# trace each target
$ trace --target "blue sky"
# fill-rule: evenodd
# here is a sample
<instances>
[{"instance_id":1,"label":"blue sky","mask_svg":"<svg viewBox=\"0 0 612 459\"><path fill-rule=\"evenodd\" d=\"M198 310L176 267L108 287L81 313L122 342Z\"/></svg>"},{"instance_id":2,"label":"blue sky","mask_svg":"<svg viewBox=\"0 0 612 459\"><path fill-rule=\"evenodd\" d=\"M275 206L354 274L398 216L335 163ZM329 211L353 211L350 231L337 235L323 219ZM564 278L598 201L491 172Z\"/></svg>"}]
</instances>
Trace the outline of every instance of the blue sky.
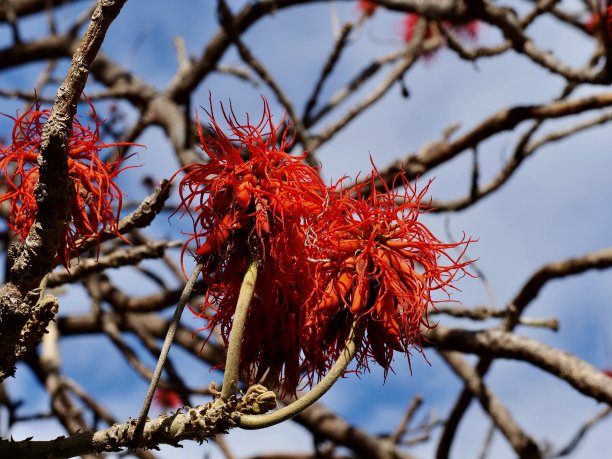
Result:
<instances>
[{"instance_id":1,"label":"blue sky","mask_svg":"<svg viewBox=\"0 0 612 459\"><path fill-rule=\"evenodd\" d=\"M452 215L450 223L456 238L464 231L480 240L469 249L494 289L497 307L504 307L536 268L550 261L565 259L610 246L610 185L609 126L598 127L546 147L529 159L502 189L469 209ZM317 152L326 181L368 170L371 155L379 167L417 150L426 143L439 138L446 126L459 121L461 134L498 110L515 104L548 102L560 92L563 81L515 54L479 62L477 66L461 61L448 51L440 51L431 60L419 62L404 80L412 95L401 99L399 86ZM150 0L145 8L138 2L128 2L112 27L103 51L160 89L164 87L177 69L172 38L181 35L191 53L199 55L202 47L216 31L214 2L175 2L182 10L160 0ZM381 371L341 381L322 401L371 433L394 430L414 393L425 396L425 409L444 417L461 387L460 382L430 350L431 367L415 354L410 375L405 359L398 357L385 385ZM612 349L605 350L605 342L612 342L612 272L592 272L549 284L529 307L527 316L560 318L560 332L519 328L518 333L536 338L576 354L598 367L612 367ZM256 25L243 38L301 109L334 39L330 6L314 2L310 5L287 9ZM526 364L505 361L496 363L486 380L495 392L510 408L517 422L541 441L548 439L557 446L565 443L583 421L603 407L573 392L569 386ZM63 371L109 406L119 420L136 415L147 383L135 375L105 338L67 340L63 345ZM399 48L400 15L381 11L358 33L323 92L323 100L374 57ZM278 120L283 114L272 93L264 86L255 87L228 76L212 76L199 85L193 105L207 105L209 90L215 101L232 101L237 114L261 112L261 94L267 97ZM233 431L228 439L238 457L261 451L309 450L312 441L299 426L287 423L262 432ZM139 179L149 173L160 179L169 176L178 166L158 128L150 128L138 141L148 148L138 149L141 168L131 170L124 184L134 199L142 195ZM579 35L543 20L535 25L532 32L539 47L555 49L567 63L579 66L592 51L592 45ZM469 189L470 154L463 154L422 179L436 178L429 191L436 200L462 197ZM452 457L469 459L476 455L490 423L474 403L458 434ZM517 136L516 131L483 143L479 148L482 182L492 177L511 153ZM16 379L9 382L10 393L27 401L23 411L33 411L48 403L26 367L19 367ZM593 458L612 447L609 421L594 429L572 458ZM188 384L200 387L220 378L179 352L172 353ZM30 89L41 66L30 66L0 74L0 87ZM486 304L487 293L479 280L463 279L454 298L467 306ZM154 287L125 268L112 273L113 280L127 291L144 295ZM38 439L64 434L56 423L41 422L35 428L29 424L17 425L11 435L20 440L35 432ZM82 290L72 287L61 299L61 313L89 310ZM178 457L210 451L213 458L221 457L213 444L190 444L182 451L164 447L161 457ZM151 232L179 238L183 223L161 217ZM45 25L44 17L28 19L25 37L39 36ZM504 439L496 434L491 458L512 456ZM341 20L355 19L354 3L337 2L336 13ZM86 3L62 10L58 20L65 25ZM442 216L432 215L425 218L437 234L444 236ZM2 99L0 112L13 113L23 103ZM419 457L431 457L432 443L410 450ZM495 42L497 33L484 28L479 37L481 43ZM240 65L238 55L230 50L222 63ZM1 26L0 47L9 44L8 28ZM370 85L346 104L340 113L374 86ZM544 133L564 124L548 123ZM578 2L562 2L578 11ZM186 312L184 322L194 324Z\"/></svg>"}]
</instances>

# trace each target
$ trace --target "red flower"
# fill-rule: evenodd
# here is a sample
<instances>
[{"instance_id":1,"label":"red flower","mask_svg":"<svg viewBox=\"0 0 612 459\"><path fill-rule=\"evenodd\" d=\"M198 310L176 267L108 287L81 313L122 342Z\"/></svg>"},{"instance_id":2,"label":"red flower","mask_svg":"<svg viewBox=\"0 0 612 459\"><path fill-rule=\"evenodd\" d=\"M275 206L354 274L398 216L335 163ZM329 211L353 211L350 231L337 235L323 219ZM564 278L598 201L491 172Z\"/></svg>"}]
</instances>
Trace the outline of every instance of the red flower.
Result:
<instances>
[{"instance_id":1,"label":"red flower","mask_svg":"<svg viewBox=\"0 0 612 459\"><path fill-rule=\"evenodd\" d=\"M419 192L400 176L400 191L394 191L396 183L384 193L377 192L373 187L377 172L373 172L370 185L374 191L367 197L362 196L363 184L347 190L340 189L337 199L331 203L320 221L331 222L313 230L319 250L317 258L327 260L320 263L317 276L320 293L312 297L307 326L311 329L312 343L305 353L310 360L328 366L338 357L354 321L362 321L367 331L367 335L357 356L358 370L368 368L368 359L372 358L388 372L395 351L408 354L413 347L420 349L421 328L431 328L427 320L427 309L440 300L433 299L436 290L448 293L452 281L471 262L460 261L470 240L463 240L458 243L448 244L440 242L418 218L428 210L423 201L428 186ZM447 252L456 247L463 247L463 253L456 258ZM314 371L321 374L326 368L318 367Z\"/></svg>"},{"instance_id":2,"label":"red flower","mask_svg":"<svg viewBox=\"0 0 612 459\"><path fill-rule=\"evenodd\" d=\"M605 25L605 29L607 33L609 38L612 38L612 5L606 8L604 4L600 4L601 11L592 13L587 20L585 24L585 28L587 32L593 35L600 34L602 17L604 18Z\"/></svg>"},{"instance_id":3,"label":"red flower","mask_svg":"<svg viewBox=\"0 0 612 459\"><path fill-rule=\"evenodd\" d=\"M362 16L362 18L366 18L372 16L375 12L378 7L378 4L371 0L359 0L357 7L360 12L361 12Z\"/></svg>"},{"instance_id":4,"label":"red flower","mask_svg":"<svg viewBox=\"0 0 612 459\"><path fill-rule=\"evenodd\" d=\"M158 406L162 411L167 411L171 409L176 409L180 408L185 405L185 404L179 394L175 391L157 388L155 392L154 400Z\"/></svg>"},{"instance_id":5,"label":"red flower","mask_svg":"<svg viewBox=\"0 0 612 459\"><path fill-rule=\"evenodd\" d=\"M444 39L439 29L441 27L451 30L471 40L477 40L479 24L478 21L472 21L461 24L456 24L448 21L444 21L440 24L434 22L430 22L425 33L425 40L438 36L442 39ZM413 39L416 27L420 20L420 16L414 13L409 13L405 15L403 22L403 40L407 43Z\"/></svg>"},{"instance_id":6,"label":"red flower","mask_svg":"<svg viewBox=\"0 0 612 459\"><path fill-rule=\"evenodd\" d=\"M99 129L102 122L98 119L93 105L89 102L95 124L94 130L84 125L75 117L68 149L68 161L69 175L72 182L69 208L71 221L64 226L57 256L64 266L69 267L71 256L76 254L80 238L97 237L102 230L116 231L122 202L122 191L114 180L124 168L120 168L121 159L113 162L104 162L99 155L100 150L116 146L135 145L128 143L102 143L99 136ZM6 191L0 198L0 202L10 201L10 211L8 226L20 239L25 239L36 217L37 205L34 192L38 179L38 167L37 162L43 128L50 114L50 110L41 110L38 102L21 115L14 118L9 116L14 122L11 145L6 146L0 145L0 170L6 180Z\"/></svg>"},{"instance_id":7,"label":"red flower","mask_svg":"<svg viewBox=\"0 0 612 459\"><path fill-rule=\"evenodd\" d=\"M408 43L413 39L416 27L420 20L420 16L414 13L407 13L404 17L402 24L403 24L403 38L404 42ZM425 39L430 39L438 31L434 32L434 26L431 22L427 27L425 34Z\"/></svg>"},{"instance_id":8,"label":"red flower","mask_svg":"<svg viewBox=\"0 0 612 459\"><path fill-rule=\"evenodd\" d=\"M239 231L246 231L251 236L255 235L261 240L273 231L273 227L283 228L289 220L294 223L320 206L323 201L324 187L316 169L301 163L306 155L292 156L284 151L291 145L293 139L287 139L287 128L280 137L280 146L276 147L278 132L272 121L267 102L264 98L264 114L257 125L251 125L248 116L246 124L242 125L232 112L223 114L234 137L226 136L210 112L212 135L204 135L200 125L199 134L203 149L210 160L207 164L190 164L180 170L187 172L180 184L181 208L193 218L195 231L188 242L195 241L197 245L196 256L218 254Z\"/></svg>"},{"instance_id":9,"label":"red flower","mask_svg":"<svg viewBox=\"0 0 612 459\"><path fill-rule=\"evenodd\" d=\"M301 331L305 318L301 300L312 287L306 261L305 224L320 212L324 202L326 189L316 169L303 163L305 155L291 156L285 151L291 144L286 128L281 136L272 121L268 105L264 98L264 114L257 124L239 122L232 111L222 113L230 129L229 137L218 125L211 110L211 134L207 135L200 129L202 148L211 161L205 164L191 164L182 169L186 172L180 184L181 209L193 219L194 230L188 241L196 244L195 256L204 262L202 274L209 287L199 315L208 321L205 331L218 326L227 345L243 273L252 258L259 262L260 270L253 300L250 306L246 326L247 330L242 347L241 370L248 383L262 380L265 375L269 383L280 382L281 389L293 392L300 380Z\"/></svg>"}]
</instances>

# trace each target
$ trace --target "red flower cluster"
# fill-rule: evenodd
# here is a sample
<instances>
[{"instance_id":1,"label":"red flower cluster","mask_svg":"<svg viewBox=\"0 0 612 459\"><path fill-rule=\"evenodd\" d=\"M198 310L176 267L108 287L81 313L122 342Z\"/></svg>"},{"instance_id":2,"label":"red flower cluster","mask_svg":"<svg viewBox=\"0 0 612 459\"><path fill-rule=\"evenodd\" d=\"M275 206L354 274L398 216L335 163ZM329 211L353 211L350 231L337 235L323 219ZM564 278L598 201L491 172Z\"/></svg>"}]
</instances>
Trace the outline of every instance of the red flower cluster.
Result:
<instances>
[{"instance_id":1,"label":"red flower cluster","mask_svg":"<svg viewBox=\"0 0 612 459\"><path fill-rule=\"evenodd\" d=\"M243 274L252 258L259 260L260 268L255 294L249 310L241 358L243 374L250 381L280 378L283 386L295 389L300 379L301 330L305 320L304 300L311 288L304 227L318 214L324 203L326 189L317 170L301 162L305 156L292 156L285 152L290 144L286 129L280 134L272 120L268 106L265 102L263 115L257 124L241 124L232 113L222 112L231 130L231 136L225 135L210 112L212 134L199 133L203 148L210 160L207 164L186 165L180 188L181 206L193 219L195 229L189 241L195 241L197 248L195 255L204 261L202 274L209 287L200 315L209 321L206 330L218 325L227 343Z\"/></svg>"},{"instance_id":2,"label":"red flower cluster","mask_svg":"<svg viewBox=\"0 0 612 459\"><path fill-rule=\"evenodd\" d=\"M428 26L425 35L426 40L436 37L443 38L439 28L443 27L446 29L451 30L472 40L477 38L479 25L477 21L470 21L464 24L457 24L447 21L441 23L431 22ZM419 23L420 17L417 13L407 13L402 20L402 26L403 30L402 35L404 42L408 43L413 39L416 26ZM371 0L359 0L357 7L361 15L361 19L363 20L372 16L378 8L378 4ZM589 23L587 23L587 30L589 30ZM597 28L596 24L593 28ZM599 20L599 15L596 19Z\"/></svg>"},{"instance_id":3,"label":"red flower cluster","mask_svg":"<svg viewBox=\"0 0 612 459\"><path fill-rule=\"evenodd\" d=\"M318 364L325 362L329 366L339 356L353 321L363 321L368 333L357 355L358 371L368 367L368 358L372 358L388 372L395 351L409 354L411 347L420 348L420 338L423 328L430 328L427 318L427 309L437 301L431 296L437 289L447 293L453 279L471 262L461 261L470 239L451 244L445 244L438 240L418 218L428 209L423 203L428 185L419 192L399 174L389 189L375 168L369 180L348 189L339 189L335 200L329 205L311 234L315 235L319 259L327 258L317 271L317 284L326 288L317 297L306 325L312 329L312 334L325 345L310 348L319 354L311 359ZM458 246L464 247L458 258L452 258L447 251ZM381 180L386 192L379 193L375 187L376 179ZM372 190L366 195L362 194L365 186Z\"/></svg>"},{"instance_id":4,"label":"red flower cluster","mask_svg":"<svg viewBox=\"0 0 612 459\"><path fill-rule=\"evenodd\" d=\"M425 33L425 38L428 39L438 36L442 36L439 27L443 27L466 37L471 40L476 40L478 33L478 29L479 25L478 21L471 21L464 24L457 24L446 21L439 23L441 24L430 22ZM413 38L416 27L420 20L420 16L414 13L409 13L404 17L403 24L403 38L405 42L410 42Z\"/></svg>"},{"instance_id":5,"label":"red flower cluster","mask_svg":"<svg viewBox=\"0 0 612 459\"><path fill-rule=\"evenodd\" d=\"M72 182L70 204L70 213L71 221L64 226L58 250L58 258L64 266L69 267L70 257L76 253L78 246L77 241L81 238L97 237L102 230L116 231L122 202L122 191L114 180L124 168L120 168L121 160L106 162L99 157L100 150L116 146L133 145L126 143L101 143L99 133L101 122L97 117L94 107L90 104L95 124L93 130L79 121L78 117L74 118L72 135L69 141L68 154L69 175ZM10 117L14 122L12 133L12 142L9 146L0 145L0 173L4 176L6 191L0 197L0 203L10 200L10 211L8 226L20 239L25 239L36 217L37 205L34 192L39 176L37 160L40 149L41 137L44 125L50 114L50 110L41 110L38 102L20 116Z\"/></svg>"},{"instance_id":6,"label":"red flower cluster","mask_svg":"<svg viewBox=\"0 0 612 459\"><path fill-rule=\"evenodd\" d=\"M206 331L218 326L227 345L243 274L252 258L259 262L259 273L248 315L241 353L241 373L248 383L265 380L266 384L278 384L282 391L294 392L304 376L309 384L322 376L341 352L353 323L360 322L367 331L357 356L358 370L366 369L371 357L388 371L395 351L407 353L414 346L419 346L422 326L427 327L426 309L435 302L431 294L436 290L446 291L454 277L469 264L453 258L445 251L458 246L466 247L470 241L464 240L456 244L443 244L417 219L427 208L421 203L427 188L418 193L409 183L401 179L400 192L392 191L397 183L381 194L373 188L375 174L370 182L347 189L340 183L334 187L325 187L316 169L302 163L304 156L291 156L285 152L291 142L273 124L266 102L263 117L256 125L240 123L233 114L222 113L232 132L229 137L222 131L211 113L211 135L200 134L203 148L211 162L186 166L181 185L181 209L193 219L194 231L189 239L196 244L195 256L203 263L202 275L209 286L204 303L197 314L207 320ZM368 195L363 194L366 185L374 190Z\"/></svg>"}]
</instances>

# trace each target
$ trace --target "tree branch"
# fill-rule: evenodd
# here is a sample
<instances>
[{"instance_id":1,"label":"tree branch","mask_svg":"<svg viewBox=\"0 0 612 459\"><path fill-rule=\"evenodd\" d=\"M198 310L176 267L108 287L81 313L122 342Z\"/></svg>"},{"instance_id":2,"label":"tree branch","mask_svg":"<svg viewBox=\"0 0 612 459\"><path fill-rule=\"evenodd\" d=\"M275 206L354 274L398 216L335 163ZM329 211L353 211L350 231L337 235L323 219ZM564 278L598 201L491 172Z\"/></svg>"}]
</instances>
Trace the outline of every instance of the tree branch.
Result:
<instances>
[{"instance_id":1,"label":"tree branch","mask_svg":"<svg viewBox=\"0 0 612 459\"><path fill-rule=\"evenodd\" d=\"M137 444L132 441L137 420L130 420L122 424L116 424L108 428L94 432L82 432L69 437L61 437L48 441L26 441L0 440L0 454L4 457L18 457L24 459L37 459L41 457L72 457L90 453L97 453L119 451L124 448L157 448L161 443L177 446L180 441L187 440L201 441L209 439L235 426L240 415L262 409L257 398L257 390L262 386L253 386L242 399L233 399L227 403L218 403L212 402L189 409L184 413L177 412L171 415L164 415L147 422Z\"/></svg>"},{"instance_id":2,"label":"tree branch","mask_svg":"<svg viewBox=\"0 0 612 459\"><path fill-rule=\"evenodd\" d=\"M0 381L13 374L16 361L29 349L36 345L42 336L32 336L29 342L22 342L20 334L38 299L35 290L41 283L44 277L51 269L57 250L63 228L68 220L69 192L69 180L67 162L67 150L78 100L86 83L90 68L111 23L118 15L126 0L106 0L98 3L80 47L75 53L68 73L57 93L55 102L42 133L40 152L38 156L39 178L35 193L38 211L34 222L22 246L13 252L14 262L10 272L10 282L0 290L0 321L3 325L0 338ZM41 324L42 331L47 324Z\"/></svg>"},{"instance_id":3,"label":"tree branch","mask_svg":"<svg viewBox=\"0 0 612 459\"><path fill-rule=\"evenodd\" d=\"M471 331L460 329L452 329L441 326L437 327L425 333L425 341L439 349L456 351L475 354L483 357L496 359L502 358L525 361L565 381L581 393L600 402L612 404L612 379L601 371L579 358L571 354L552 347L533 339L498 329L479 331Z\"/></svg>"}]
</instances>

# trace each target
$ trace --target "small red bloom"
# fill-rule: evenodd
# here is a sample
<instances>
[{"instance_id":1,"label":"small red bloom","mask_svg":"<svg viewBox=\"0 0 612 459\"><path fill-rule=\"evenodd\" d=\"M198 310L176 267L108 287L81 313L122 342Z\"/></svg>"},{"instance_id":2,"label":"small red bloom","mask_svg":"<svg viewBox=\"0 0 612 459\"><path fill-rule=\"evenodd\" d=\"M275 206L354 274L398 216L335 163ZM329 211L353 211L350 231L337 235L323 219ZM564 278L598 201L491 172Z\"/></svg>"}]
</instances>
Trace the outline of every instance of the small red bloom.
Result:
<instances>
[{"instance_id":1,"label":"small red bloom","mask_svg":"<svg viewBox=\"0 0 612 459\"><path fill-rule=\"evenodd\" d=\"M340 189L336 200L332 202L320 220L330 223L312 230L317 236L318 258L328 260L319 264L318 278L320 287L319 295L313 296L307 324L313 336L312 347L307 349L307 357L316 362L330 365L340 353L353 322L361 320L368 333L357 356L358 369L368 368L368 359L372 358L388 372L395 351L408 354L413 347L419 348L422 328L430 328L426 314L428 307L435 305L434 292L438 290L448 293L452 281L470 262L461 260L463 253L455 258L448 253L449 249L462 246L464 253L470 240L448 245L439 241L418 218L428 210L423 201L428 186L419 192L400 176L400 191L395 191L396 183L383 194L373 189L376 171L371 178L372 193L365 198L361 192L366 183L347 190ZM325 368L316 368L316 373L322 373Z\"/></svg>"},{"instance_id":2,"label":"small red bloom","mask_svg":"<svg viewBox=\"0 0 612 459\"><path fill-rule=\"evenodd\" d=\"M93 130L88 126L81 124L78 117L74 118L72 135L69 141L68 152L69 175L72 182L70 204L69 203L71 221L65 225L58 250L58 257L64 266L69 267L70 257L76 253L79 238L96 237L102 230L116 231L122 202L122 191L114 181L122 170L121 159L113 162L104 162L99 155L100 150L116 146L135 145L128 143L102 143L99 136L99 129L102 122L98 119L93 105L89 103L95 124ZM38 179L38 167L37 162L43 128L50 114L50 110L41 110L38 102L20 116L10 117L14 122L11 145L6 146L0 145L0 170L6 182L6 191L0 198L0 202L10 201L9 227L20 239L25 239L36 217L37 205L34 192Z\"/></svg>"},{"instance_id":3,"label":"small red bloom","mask_svg":"<svg viewBox=\"0 0 612 459\"><path fill-rule=\"evenodd\" d=\"M404 42L408 43L413 39L416 27L420 20L420 16L414 13L407 13L404 17L402 22L403 26L403 37ZM427 27L425 34L425 39L429 39L433 37L433 35L439 32L435 31L434 33L434 26L431 22Z\"/></svg>"},{"instance_id":4,"label":"small red bloom","mask_svg":"<svg viewBox=\"0 0 612 459\"><path fill-rule=\"evenodd\" d=\"M359 0L357 7L358 9L361 13L363 18L366 18L372 16L375 12L378 7L378 4L371 0Z\"/></svg>"},{"instance_id":5,"label":"small red bloom","mask_svg":"<svg viewBox=\"0 0 612 459\"><path fill-rule=\"evenodd\" d=\"M471 21L461 25L451 25L458 33L463 35L470 40L474 41L478 38L479 22L477 21Z\"/></svg>"},{"instance_id":6,"label":"small red bloom","mask_svg":"<svg viewBox=\"0 0 612 459\"><path fill-rule=\"evenodd\" d=\"M185 404L180 395L175 391L157 388L155 392L154 400L157 405L161 411L167 411L172 409L176 409L180 408L185 405Z\"/></svg>"},{"instance_id":7,"label":"small red bloom","mask_svg":"<svg viewBox=\"0 0 612 459\"><path fill-rule=\"evenodd\" d=\"M585 24L585 28L587 32L593 35L596 35L600 33L601 27L602 17L604 18L605 28L609 38L612 38L612 5L606 8L604 4L600 4L601 9L599 12L595 12L590 15Z\"/></svg>"},{"instance_id":8,"label":"small red bloom","mask_svg":"<svg viewBox=\"0 0 612 459\"><path fill-rule=\"evenodd\" d=\"M471 21L461 24L457 24L446 21L441 22L443 23L430 22L425 33L425 40L435 37L439 37L443 39L442 33L440 32L439 27L443 27L467 38L471 40L477 40L479 24L478 21ZM405 15L402 23L403 25L403 40L407 43L413 39L416 27L420 20L420 16L414 13L409 13Z\"/></svg>"},{"instance_id":9,"label":"small red bloom","mask_svg":"<svg viewBox=\"0 0 612 459\"><path fill-rule=\"evenodd\" d=\"M595 34L599 29L599 25L601 21L601 17L599 13L592 13L588 18L585 23L585 28L587 32L591 34Z\"/></svg>"},{"instance_id":10,"label":"small red bloom","mask_svg":"<svg viewBox=\"0 0 612 459\"><path fill-rule=\"evenodd\" d=\"M210 111L212 134L206 135L200 128L202 147L209 158L209 163L188 165L183 169L186 173L180 184L181 209L193 219L194 230L188 242L196 242L195 256L204 262L202 274L209 287L199 315L208 321L206 331L219 325L224 341L228 342L242 275L252 258L259 262L260 270L253 300L249 309L245 336L242 348L241 369L248 382L260 381L266 374L268 380L278 378L281 389L294 392L300 379L301 330L305 319L301 300L312 287L306 261L305 224L321 211L327 190L316 169L303 163L305 155L292 156L285 152L292 141L286 137L287 129L280 135L272 120L268 105L264 98L264 114L257 124L239 122L232 111L222 113L230 129L230 135L225 134Z\"/></svg>"}]
</instances>

